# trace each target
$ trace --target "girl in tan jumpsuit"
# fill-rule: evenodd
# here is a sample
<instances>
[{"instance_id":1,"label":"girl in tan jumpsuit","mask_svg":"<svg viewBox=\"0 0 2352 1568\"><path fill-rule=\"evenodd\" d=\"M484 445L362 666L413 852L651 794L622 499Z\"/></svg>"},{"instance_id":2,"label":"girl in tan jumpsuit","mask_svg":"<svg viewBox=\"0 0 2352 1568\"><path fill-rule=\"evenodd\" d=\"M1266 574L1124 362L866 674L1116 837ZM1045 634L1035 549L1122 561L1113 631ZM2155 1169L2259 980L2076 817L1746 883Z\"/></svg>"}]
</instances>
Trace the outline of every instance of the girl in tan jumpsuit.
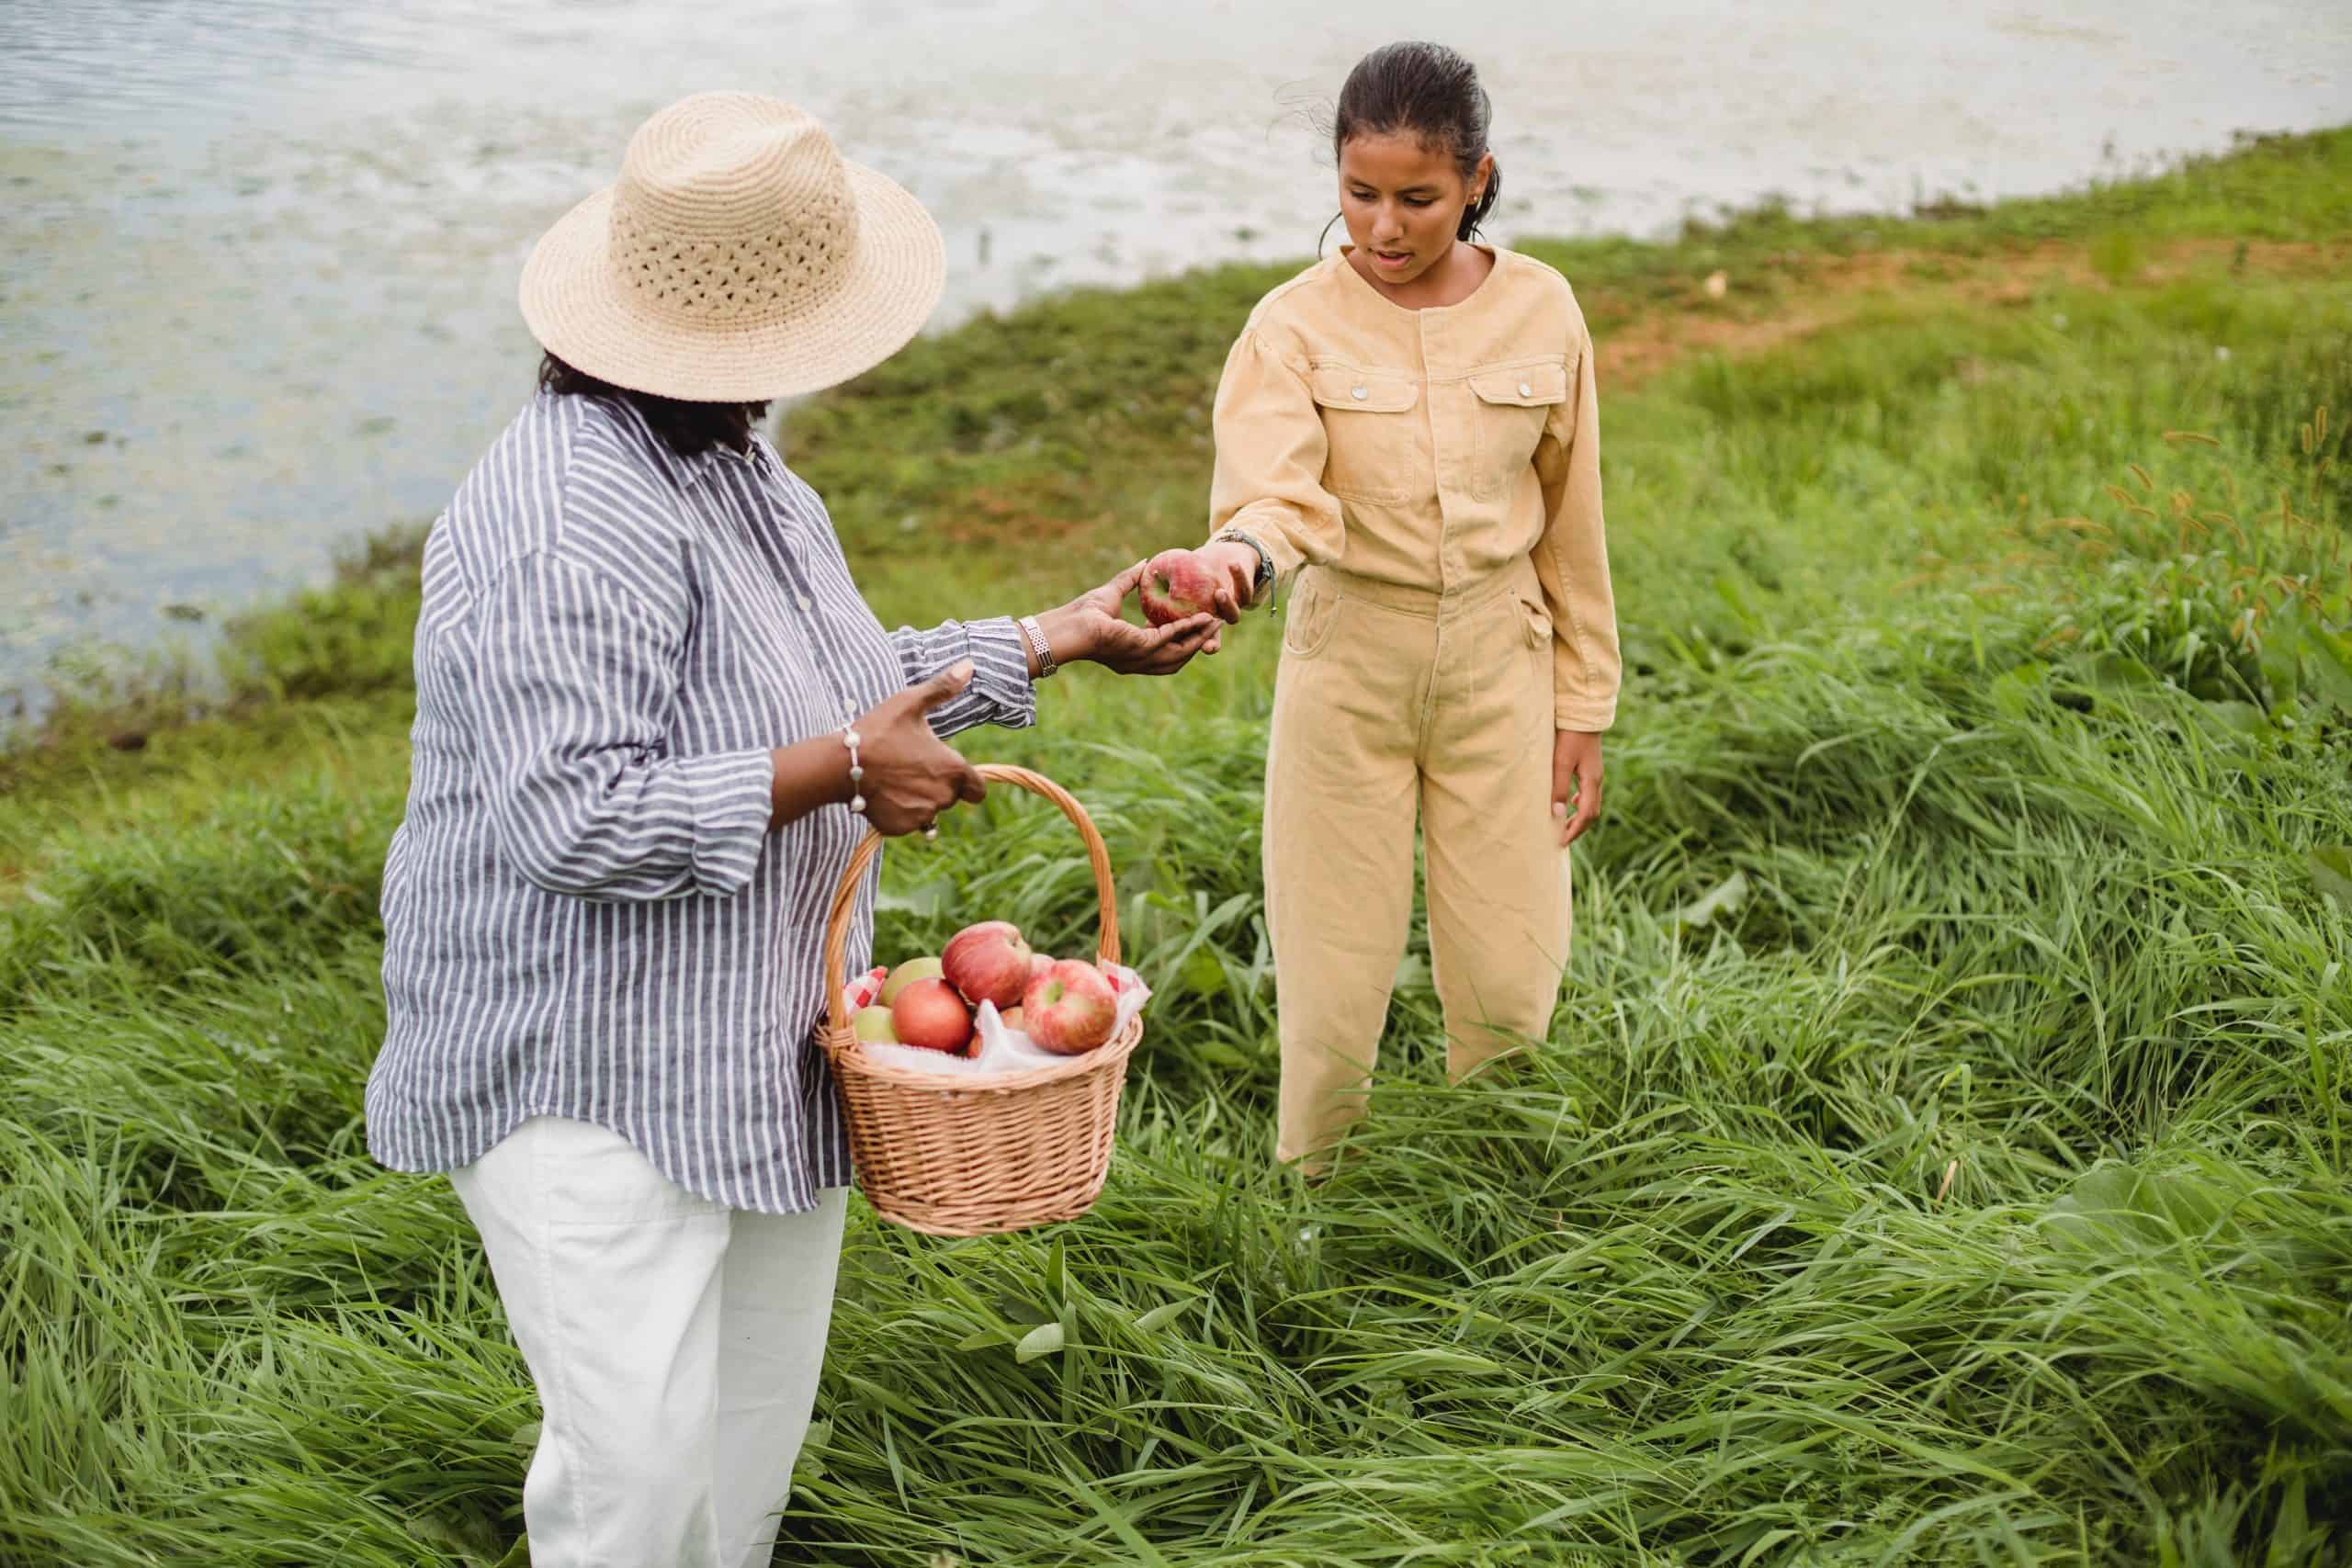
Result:
<instances>
[{"instance_id":1,"label":"girl in tan jumpsuit","mask_svg":"<svg viewBox=\"0 0 2352 1568\"><path fill-rule=\"evenodd\" d=\"M1269 747L1264 843L1269 921L1277 970L1282 1072L1278 1158L1320 1168L1323 1154L1360 1115L1411 911L1415 818L1422 828L1434 977L1444 1010L1451 1076L1458 1080L1500 1052L1547 1036L1569 947L1568 849L1600 807L1600 734L1613 719L1621 668L1603 534L1592 341L1567 283L1537 260L1469 243L1499 186L1487 139L1487 101L1468 62L1437 45L1403 43L1367 55L1342 88L1334 130L1350 245L1265 296L1231 349L1215 404L1214 539L1202 552L1241 604L1292 582Z\"/></svg>"}]
</instances>

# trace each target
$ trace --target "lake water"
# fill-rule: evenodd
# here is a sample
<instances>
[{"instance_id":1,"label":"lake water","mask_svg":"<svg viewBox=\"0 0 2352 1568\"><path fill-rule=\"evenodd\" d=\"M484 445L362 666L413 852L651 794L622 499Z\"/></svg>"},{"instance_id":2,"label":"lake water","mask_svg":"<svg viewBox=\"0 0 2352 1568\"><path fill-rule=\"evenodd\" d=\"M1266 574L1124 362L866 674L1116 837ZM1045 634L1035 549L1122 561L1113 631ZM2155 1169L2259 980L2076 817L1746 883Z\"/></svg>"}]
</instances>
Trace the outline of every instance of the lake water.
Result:
<instances>
[{"instance_id":1,"label":"lake water","mask_svg":"<svg viewBox=\"0 0 2352 1568\"><path fill-rule=\"evenodd\" d=\"M1982 197L2056 188L2227 144L2235 131L2306 129L2352 118L2352 6L2338 0L1953 2L1932 17L1871 0L1690 0L1440 7L1374 0L1213 0L1126 5L1097 0L9 0L1 34L0 416L0 714L72 649L146 644L322 574L337 547L389 522L430 517L526 392L535 355L512 302L518 266L541 228L612 174L631 129L662 102L703 87L742 86L799 100L822 117L846 152L908 184L946 231L951 279L934 326L1075 282L1125 282L1228 258L1306 256L1333 207L1329 162L1311 118L1363 50L1396 37L1439 35L1479 61L1493 96L1506 192L1497 233L1664 232L1687 216L1780 193L1804 209L1895 209L1944 192Z\"/></svg>"}]
</instances>

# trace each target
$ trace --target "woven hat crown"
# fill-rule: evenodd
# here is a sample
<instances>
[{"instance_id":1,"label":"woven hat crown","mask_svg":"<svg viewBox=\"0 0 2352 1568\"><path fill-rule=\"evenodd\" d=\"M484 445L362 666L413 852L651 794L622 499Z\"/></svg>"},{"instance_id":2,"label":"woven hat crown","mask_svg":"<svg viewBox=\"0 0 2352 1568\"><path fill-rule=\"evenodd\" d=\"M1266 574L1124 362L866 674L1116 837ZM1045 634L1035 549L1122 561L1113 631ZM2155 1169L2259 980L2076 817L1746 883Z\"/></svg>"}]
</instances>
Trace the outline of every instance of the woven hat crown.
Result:
<instances>
[{"instance_id":1,"label":"woven hat crown","mask_svg":"<svg viewBox=\"0 0 2352 1568\"><path fill-rule=\"evenodd\" d=\"M806 394L846 380L887 358L918 332L940 297L945 268L940 230L910 192L875 170L842 157L817 120L786 101L725 91L685 97L646 120L629 140L617 181L584 197L542 235L522 269L517 301L535 337L551 355L616 387L688 401L748 401Z\"/></svg>"},{"instance_id":2,"label":"woven hat crown","mask_svg":"<svg viewBox=\"0 0 2352 1568\"><path fill-rule=\"evenodd\" d=\"M774 99L741 93L706 93L685 98L655 114L631 137L613 194L607 257L635 308L650 316L707 326L755 325L808 310L830 299L849 278L857 249L859 215L844 163L824 129L803 110Z\"/></svg>"}]
</instances>

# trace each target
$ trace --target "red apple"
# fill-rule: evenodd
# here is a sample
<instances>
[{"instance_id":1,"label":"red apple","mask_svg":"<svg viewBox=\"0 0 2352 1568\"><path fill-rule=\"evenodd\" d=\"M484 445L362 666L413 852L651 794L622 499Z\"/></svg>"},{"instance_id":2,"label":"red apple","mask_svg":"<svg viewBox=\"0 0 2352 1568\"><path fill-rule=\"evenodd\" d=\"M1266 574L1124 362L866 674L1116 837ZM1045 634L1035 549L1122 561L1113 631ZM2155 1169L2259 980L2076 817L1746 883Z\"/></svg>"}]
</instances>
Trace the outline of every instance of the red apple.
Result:
<instances>
[{"instance_id":1,"label":"red apple","mask_svg":"<svg viewBox=\"0 0 2352 1568\"><path fill-rule=\"evenodd\" d=\"M1110 1038L1116 1021L1117 1001L1108 979L1098 966L1075 960L1061 960L1030 983L1022 1005L1028 1034L1043 1048L1058 1054L1076 1055L1099 1047Z\"/></svg>"},{"instance_id":2,"label":"red apple","mask_svg":"<svg viewBox=\"0 0 2352 1568\"><path fill-rule=\"evenodd\" d=\"M891 1021L900 1044L956 1054L964 1053L974 1036L971 1011L956 990L943 978L917 978L902 990L890 1009Z\"/></svg>"},{"instance_id":3,"label":"red apple","mask_svg":"<svg viewBox=\"0 0 2352 1568\"><path fill-rule=\"evenodd\" d=\"M1001 1021L1007 1030L1014 1032L1022 1032L1025 1030L1023 1010L1021 1007L1016 1006L1001 1013Z\"/></svg>"},{"instance_id":4,"label":"red apple","mask_svg":"<svg viewBox=\"0 0 2352 1568\"><path fill-rule=\"evenodd\" d=\"M976 1008L982 1000L993 1001L1001 1010L1020 1002L1031 972L1032 952L1016 927L1006 921L988 921L967 928L948 942L942 954L943 975Z\"/></svg>"},{"instance_id":5,"label":"red apple","mask_svg":"<svg viewBox=\"0 0 2352 1568\"><path fill-rule=\"evenodd\" d=\"M1034 980L1050 968L1057 960L1051 955L1033 952L1028 977Z\"/></svg>"},{"instance_id":6,"label":"red apple","mask_svg":"<svg viewBox=\"0 0 2352 1568\"><path fill-rule=\"evenodd\" d=\"M1217 581L1212 570L1193 550L1173 549L1161 552L1148 563L1140 590L1141 604L1147 619L1153 626L1163 626L1198 614L1214 612Z\"/></svg>"}]
</instances>

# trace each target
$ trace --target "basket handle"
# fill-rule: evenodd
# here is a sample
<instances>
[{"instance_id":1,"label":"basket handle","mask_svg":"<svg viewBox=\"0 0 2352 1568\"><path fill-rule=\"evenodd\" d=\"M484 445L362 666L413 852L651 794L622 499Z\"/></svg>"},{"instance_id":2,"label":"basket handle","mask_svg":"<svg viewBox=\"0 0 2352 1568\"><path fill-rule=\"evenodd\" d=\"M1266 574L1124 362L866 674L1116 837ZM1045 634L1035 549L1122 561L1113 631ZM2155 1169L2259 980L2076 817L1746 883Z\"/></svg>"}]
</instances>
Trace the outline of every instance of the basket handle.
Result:
<instances>
[{"instance_id":1,"label":"basket handle","mask_svg":"<svg viewBox=\"0 0 2352 1568\"><path fill-rule=\"evenodd\" d=\"M1038 773L1009 764L981 764L976 770L986 782L1013 784L1043 796L1059 808L1077 829L1087 849L1102 916L1098 954L1101 962L1116 965L1121 953L1111 866L1106 844L1081 805L1066 789ZM846 953L857 891L866 871L880 852L884 836L870 828L843 871L829 915L823 953L824 974L828 983L827 1015L833 1030L847 1034L853 1026L843 1000Z\"/></svg>"}]
</instances>

